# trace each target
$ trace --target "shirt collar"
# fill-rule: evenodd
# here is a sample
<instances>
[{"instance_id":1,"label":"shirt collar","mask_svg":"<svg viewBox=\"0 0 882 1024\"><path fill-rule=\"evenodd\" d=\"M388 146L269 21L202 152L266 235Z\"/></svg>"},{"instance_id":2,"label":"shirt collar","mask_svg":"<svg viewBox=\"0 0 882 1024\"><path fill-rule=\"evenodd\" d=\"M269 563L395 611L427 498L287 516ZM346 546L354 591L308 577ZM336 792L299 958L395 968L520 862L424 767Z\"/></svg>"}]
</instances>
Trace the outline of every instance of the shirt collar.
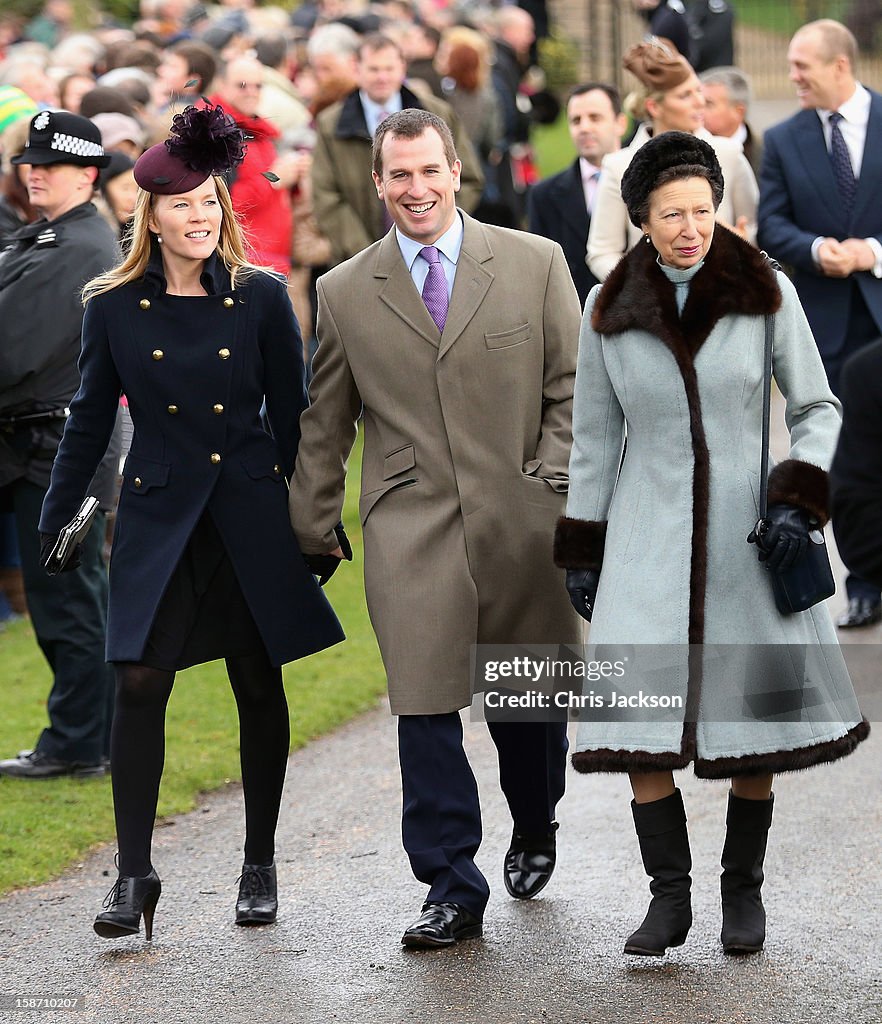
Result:
<instances>
[{"instance_id":1,"label":"shirt collar","mask_svg":"<svg viewBox=\"0 0 882 1024\"><path fill-rule=\"evenodd\" d=\"M587 159L580 157L579 164L583 186L587 186L590 182L594 180L595 175L600 173L601 168L590 163Z\"/></svg>"},{"instance_id":2,"label":"shirt collar","mask_svg":"<svg viewBox=\"0 0 882 1024\"><path fill-rule=\"evenodd\" d=\"M851 124L864 126L868 124L871 100L869 92L858 82L854 92L851 97L837 108L845 121ZM824 108L817 108L817 112L823 123L826 123L832 111Z\"/></svg>"},{"instance_id":3,"label":"shirt collar","mask_svg":"<svg viewBox=\"0 0 882 1024\"><path fill-rule=\"evenodd\" d=\"M370 99L364 91L360 89L359 95L365 114L368 125L377 123L382 113L390 114L402 110L402 101L400 91L396 92L385 104L381 105Z\"/></svg>"},{"instance_id":4,"label":"shirt collar","mask_svg":"<svg viewBox=\"0 0 882 1024\"><path fill-rule=\"evenodd\" d=\"M461 250L463 238L463 222L458 210L452 224L433 244L452 264L457 264ZM409 271L411 271L414 263L425 243L413 239L403 234L396 225L395 232L400 251Z\"/></svg>"}]
</instances>

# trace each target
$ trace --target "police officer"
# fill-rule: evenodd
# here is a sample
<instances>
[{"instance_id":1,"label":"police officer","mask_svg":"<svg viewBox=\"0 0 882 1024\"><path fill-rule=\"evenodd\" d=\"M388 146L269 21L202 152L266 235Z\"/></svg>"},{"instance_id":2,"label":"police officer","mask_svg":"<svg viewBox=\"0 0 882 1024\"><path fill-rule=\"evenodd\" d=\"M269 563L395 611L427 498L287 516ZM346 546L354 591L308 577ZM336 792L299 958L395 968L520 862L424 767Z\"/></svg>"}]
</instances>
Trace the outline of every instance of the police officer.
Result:
<instances>
[{"instance_id":1,"label":"police officer","mask_svg":"<svg viewBox=\"0 0 882 1024\"><path fill-rule=\"evenodd\" d=\"M50 725L41 734L35 748L0 763L0 774L28 778L103 774L107 743L111 678L104 654L107 590L101 523L94 525L81 549L81 570L49 579L39 565L38 519L70 401L80 384L77 363L83 314L80 291L86 281L113 265L119 254L113 233L91 202L99 168L107 165L99 131L88 119L65 111L40 111L31 121L27 148L11 162L26 165L29 200L42 217L18 231L0 257L0 508L15 512L26 596L36 637L55 677L48 701Z\"/></svg>"}]
</instances>

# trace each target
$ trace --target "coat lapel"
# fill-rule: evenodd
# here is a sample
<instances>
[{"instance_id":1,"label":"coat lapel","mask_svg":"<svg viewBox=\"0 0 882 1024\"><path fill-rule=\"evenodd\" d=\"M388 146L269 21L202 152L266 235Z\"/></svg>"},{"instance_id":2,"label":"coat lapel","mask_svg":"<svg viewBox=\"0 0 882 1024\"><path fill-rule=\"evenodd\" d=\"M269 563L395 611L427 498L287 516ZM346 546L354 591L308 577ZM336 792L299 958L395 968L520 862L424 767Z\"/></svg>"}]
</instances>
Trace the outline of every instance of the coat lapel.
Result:
<instances>
[{"instance_id":1,"label":"coat lapel","mask_svg":"<svg viewBox=\"0 0 882 1024\"><path fill-rule=\"evenodd\" d=\"M878 203L879 184L882 179L882 118L882 96L871 91L871 103L858 184L851 220L854 225L859 225L865 218L870 203Z\"/></svg>"},{"instance_id":2,"label":"coat lapel","mask_svg":"<svg viewBox=\"0 0 882 1024\"><path fill-rule=\"evenodd\" d=\"M807 110L794 127L795 143L806 171L806 176L813 184L821 202L830 212L838 224L845 224L845 211L834 175L819 116L815 110Z\"/></svg>"},{"instance_id":3,"label":"coat lapel","mask_svg":"<svg viewBox=\"0 0 882 1024\"><path fill-rule=\"evenodd\" d=\"M464 230L462 246L459 259L447 318L441 340L439 358L445 355L462 334L476 313L488 292L495 276L487 264L493 260L493 254L485 233L479 222L463 214Z\"/></svg>"},{"instance_id":4,"label":"coat lapel","mask_svg":"<svg viewBox=\"0 0 882 1024\"><path fill-rule=\"evenodd\" d=\"M586 239L589 227L589 218L582 181L580 165L578 159L560 178L557 185L555 198L562 224L566 227L569 232L580 239Z\"/></svg>"},{"instance_id":5,"label":"coat lapel","mask_svg":"<svg viewBox=\"0 0 882 1024\"><path fill-rule=\"evenodd\" d=\"M423 339L437 349L440 343L438 330L413 282L398 245L394 230L390 230L382 240L378 248L374 276L378 280L380 301L386 305Z\"/></svg>"}]
</instances>

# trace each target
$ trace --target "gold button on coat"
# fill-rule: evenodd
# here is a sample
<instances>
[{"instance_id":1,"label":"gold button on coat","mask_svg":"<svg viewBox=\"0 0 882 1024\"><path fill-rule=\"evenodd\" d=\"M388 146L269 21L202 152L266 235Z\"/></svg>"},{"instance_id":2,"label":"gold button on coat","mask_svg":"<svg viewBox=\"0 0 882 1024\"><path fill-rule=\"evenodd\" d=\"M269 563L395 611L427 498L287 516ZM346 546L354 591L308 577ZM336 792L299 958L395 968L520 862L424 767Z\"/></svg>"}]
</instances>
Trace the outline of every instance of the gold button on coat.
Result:
<instances>
[{"instance_id":1,"label":"gold button on coat","mask_svg":"<svg viewBox=\"0 0 882 1024\"><path fill-rule=\"evenodd\" d=\"M225 360L229 358L231 354L229 348L223 347L218 352L219 357L223 360Z\"/></svg>"},{"instance_id":2,"label":"gold button on coat","mask_svg":"<svg viewBox=\"0 0 882 1024\"><path fill-rule=\"evenodd\" d=\"M227 297L223 299L223 304L225 308L232 308L234 305L234 301L231 297Z\"/></svg>"},{"instance_id":3,"label":"gold button on coat","mask_svg":"<svg viewBox=\"0 0 882 1024\"><path fill-rule=\"evenodd\" d=\"M134 486L139 489L142 485L142 481L140 477L136 477L134 480Z\"/></svg>"},{"instance_id":4,"label":"gold button on coat","mask_svg":"<svg viewBox=\"0 0 882 1024\"><path fill-rule=\"evenodd\" d=\"M221 462L221 455L217 453L211 453L210 460L213 464L217 464Z\"/></svg>"},{"instance_id":5,"label":"gold button on coat","mask_svg":"<svg viewBox=\"0 0 882 1024\"><path fill-rule=\"evenodd\" d=\"M172 404L167 407L168 414L178 414L179 408L177 405Z\"/></svg>"},{"instance_id":6,"label":"gold button on coat","mask_svg":"<svg viewBox=\"0 0 882 1024\"><path fill-rule=\"evenodd\" d=\"M161 349L157 349L152 352L152 358L156 361L163 359L164 353Z\"/></svg>"},{"instance_id":7,"label":"gold button on coat","mask_svg":"<svg viewBox=\"0 0 882 1024\"><path fill-rule=\"evenodd\" d=\"M148 299L145 298L140 301L139 305L142 310L147 310L150 308L151 304Z\"/></svg>"},{"instance_id":8,"label":"gold button on coat","mask_svg":"<svg viewBox=\"0 0 882 1024\"><path fill-rule=\"evenodd\" d=\"M219 415L224 412L224 405L218 403L213 406L213 410L215 414Z\"/></svg>"},{"instance_id":9,"label":"gold button on coat","mask_svg":"<svg viewBox=\"0 0 882 1024\"><path fill-rule=\"evenodd\" d=\"M281 467L277 464L273 467L275 474L280 474L281 472Z\"/></svg>"}]
</instances>

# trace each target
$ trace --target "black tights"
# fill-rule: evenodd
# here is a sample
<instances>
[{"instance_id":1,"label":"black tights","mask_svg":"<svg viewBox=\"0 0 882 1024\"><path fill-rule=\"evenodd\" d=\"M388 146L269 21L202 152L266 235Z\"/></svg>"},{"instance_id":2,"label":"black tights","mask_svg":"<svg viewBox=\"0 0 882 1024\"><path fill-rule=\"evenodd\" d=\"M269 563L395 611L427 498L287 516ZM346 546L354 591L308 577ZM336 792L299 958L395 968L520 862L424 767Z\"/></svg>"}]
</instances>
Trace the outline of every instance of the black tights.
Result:
<instances>
[{"instance_id":1,"label":"black tights","mask_svg":"<svg viewBox=\"0 0 882 1024\"><path fill-rule=\"evenodd\" d=\"M151 839L165 754L165 713L176 673L133 663L116 663L116 703L111 736L111 759L113 794L119 853L119 872L124 876L144 876L151 871ZM274 856L274 840L289 749L288 709L280 669L272 666L264 654L226 659L227 670L237 704L240 724L240 752L245 804L246 836L244 855L245 863L270 864Z\"/></svg>"}]
</instances>

